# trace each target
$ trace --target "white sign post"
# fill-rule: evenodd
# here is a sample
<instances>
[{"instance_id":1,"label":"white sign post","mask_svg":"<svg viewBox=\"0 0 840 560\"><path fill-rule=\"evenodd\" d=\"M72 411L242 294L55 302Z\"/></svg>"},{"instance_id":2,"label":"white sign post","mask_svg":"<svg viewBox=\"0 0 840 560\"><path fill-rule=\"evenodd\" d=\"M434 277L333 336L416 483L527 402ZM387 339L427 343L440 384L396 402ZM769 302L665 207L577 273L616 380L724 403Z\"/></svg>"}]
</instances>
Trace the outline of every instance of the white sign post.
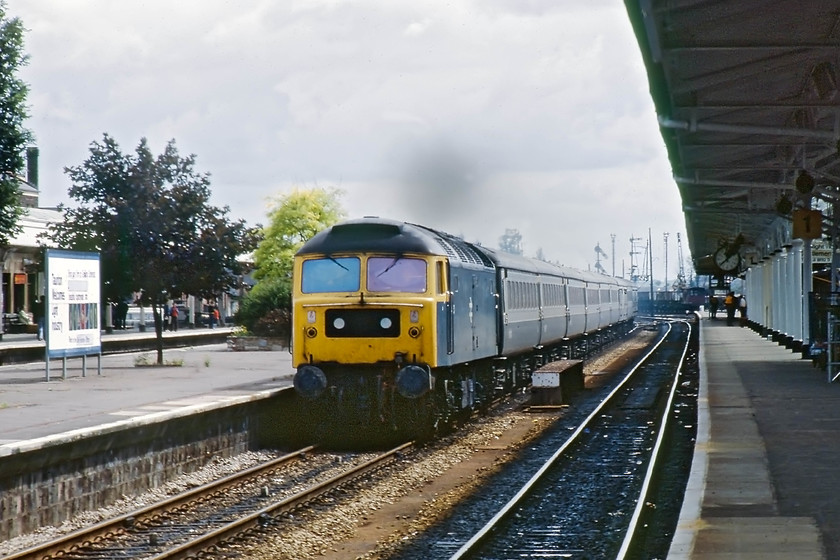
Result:
<instances>
[{"instance_id":1,"label":"white sign post","mask_svg":"<svg viewBox=\"0 0 840 560\"><path fill-rule=\"evenodd\" d=\"M101 280L99 254L46 249L46 299L45 306L46 380L50 380L50 358L63 358L63 377L66 377L66 358L81 356L83 360L83 376L86 372L86 359L88 355L99 355L99 374L101 374L100 288Z\"/></svg>"}]
</instances>

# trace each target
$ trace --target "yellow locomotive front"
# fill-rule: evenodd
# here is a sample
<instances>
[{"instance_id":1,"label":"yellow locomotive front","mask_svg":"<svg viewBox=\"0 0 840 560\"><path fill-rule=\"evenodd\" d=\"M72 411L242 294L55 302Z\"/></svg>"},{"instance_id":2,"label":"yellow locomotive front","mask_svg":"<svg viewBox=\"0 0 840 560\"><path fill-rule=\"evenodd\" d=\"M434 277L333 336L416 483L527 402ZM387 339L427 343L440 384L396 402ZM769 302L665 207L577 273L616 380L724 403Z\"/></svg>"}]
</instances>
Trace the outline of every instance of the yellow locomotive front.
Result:
<instances>
[{"instance_id":1,"label":"yellow locomotive front","mask_svg":"<svg viewBox=\"0 0 840 560\"><path fill-rule=\"evenodd\" d=\"M367 364L401 361L427 364L433 361L433 340L423 335L434 331L435 298L429 288L432 282L429 256L383 256L362 254L347 256L307 256L297 258L295 264L294 311L293 357L295 367L318 363Z\"/></svg>"},{"instance_id":2,"label":"yellow locomotive front","mask_svg":"<svg viewBox=\"0 0 840 560\"><path fill-rule=\"evenodd\" d=\"M436 339L437 309L446 299L445 258L426 254L386 254L378 252L349 254L298 254L295 261L293 303L293 364L297 369L294 382L297 393L348 421L366 423L387 422L397 426L405 415L406 401L400 409L398 396L413 403L409 406L414 409L433 388L432 368L436 365ZM409 423L416 424L418 418L411 418Z\"/></svg>"}]
</instances>

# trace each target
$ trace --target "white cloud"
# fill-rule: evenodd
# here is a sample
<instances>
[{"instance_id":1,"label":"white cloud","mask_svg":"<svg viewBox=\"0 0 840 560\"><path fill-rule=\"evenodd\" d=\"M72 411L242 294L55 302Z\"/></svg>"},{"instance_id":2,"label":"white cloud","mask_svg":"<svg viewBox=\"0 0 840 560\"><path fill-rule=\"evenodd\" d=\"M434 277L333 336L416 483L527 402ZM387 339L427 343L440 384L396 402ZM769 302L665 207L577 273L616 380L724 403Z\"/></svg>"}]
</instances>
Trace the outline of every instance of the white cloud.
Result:
<instances>
[{"instance_id":1,"label":"white cloud","mask_svg":"<svg viewBox=\"0 0 840 560\"><path fill-rule=\"evenodd\" d=\"M540 0L397 3L379 0L296 2L199 0L181 1L31 0L8 8L29 29L25 41L31 60L22 77L30 84L31 121L41 152L42 203L66 201L68 182L62 170L85 160L89 144L108 132L129 152L146 136L157 153L173 138L182 154L196 153L199 170L211 173L214 201L250 223L265 222L268 198L296 186L335 186L346 190L343 202L351 216L373 214L424 223L494 246L506 228L519 228L529 255L539 248L551 259L582 268L594 263L594 245L609 246L611 233L625 246L630 235L683 231L683 218L652 108L642 61L623 4L601 0L583 3Z\"/></svg>"}]
</instances>

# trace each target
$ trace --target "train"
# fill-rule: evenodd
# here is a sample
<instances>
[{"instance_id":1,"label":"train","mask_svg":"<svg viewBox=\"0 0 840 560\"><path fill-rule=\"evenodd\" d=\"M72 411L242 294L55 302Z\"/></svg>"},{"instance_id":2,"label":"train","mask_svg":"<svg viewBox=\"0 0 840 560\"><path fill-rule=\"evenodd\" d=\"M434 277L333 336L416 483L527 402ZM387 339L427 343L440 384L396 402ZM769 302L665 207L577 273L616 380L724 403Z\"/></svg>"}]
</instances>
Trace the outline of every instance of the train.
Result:
<instances>
[{"instance_id":1,"label":"train","mask_svg":"<svg viewBox=\"0 0 840 560\"><path fill-rule=\"evenodd\" d=\"M578 358L628 333L633 328L638 306L636 285L624 279L574 269L491 249L422 225L370 216L338 223L311 237L294 255L292 302L292 353L295 391L308 415L307 423L326 430L350 433L368 429L425 439L489 406L499 396L529 387L532 372L546 363L565 358Z\"/></svg>"}]
</instances>

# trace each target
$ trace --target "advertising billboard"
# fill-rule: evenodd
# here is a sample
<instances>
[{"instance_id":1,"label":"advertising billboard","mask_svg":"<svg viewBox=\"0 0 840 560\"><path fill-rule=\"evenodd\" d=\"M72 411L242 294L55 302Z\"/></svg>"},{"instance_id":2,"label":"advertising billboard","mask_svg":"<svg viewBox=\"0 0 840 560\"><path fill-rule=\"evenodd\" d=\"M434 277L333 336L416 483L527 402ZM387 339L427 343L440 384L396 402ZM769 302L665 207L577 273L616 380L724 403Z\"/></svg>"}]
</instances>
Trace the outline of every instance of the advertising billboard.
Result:
<instances>
[{"instance_id":1,"label":"advertising billboard","mask_svg":"<svg viewBox=\"0 0 840 560\"><path fill-rule=\"evenodd\" d=\"M100 261L98 253L88 253L46 249L46 279L45 338L49 358L90 355L101 353L100 306Z\"/></svg>"}]
</instances>

